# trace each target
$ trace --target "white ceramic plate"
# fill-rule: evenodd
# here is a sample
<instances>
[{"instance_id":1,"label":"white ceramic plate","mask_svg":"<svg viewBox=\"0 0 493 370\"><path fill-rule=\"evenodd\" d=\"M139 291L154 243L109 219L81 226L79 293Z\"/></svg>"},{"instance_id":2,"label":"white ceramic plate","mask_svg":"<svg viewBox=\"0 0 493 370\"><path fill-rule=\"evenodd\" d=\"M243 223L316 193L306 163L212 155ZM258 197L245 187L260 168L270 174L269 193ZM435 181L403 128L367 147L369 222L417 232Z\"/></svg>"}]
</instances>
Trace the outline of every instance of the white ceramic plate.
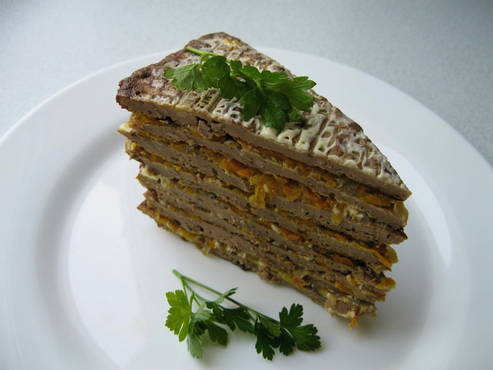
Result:
<instances>
[{"instance_id":1,"label":"white ceramic plate","mask_svg":"<svg viewBox=\"0 0 493 370\"><path fill-rule=\"evenodd\" d=\"M124 155L123 140L115 130L130 114L117 107L114 98L118 81L136 69L161 58L166 52L140 58L100 71L64 89L25 116L0 142L0 166L3 176L0 185L0 295L0 369L177 369L212 368L238 369L267 368L400 369L485 368L491 365L490 344L492 293L492 244L493 175L490 167L469 144L432 112L396 89L361 72L317 57L280 50L265 50L298 74L307 74L318 83L317 89L363 126L366 132L387 155L414 194L407 203L410 213L409 240L397 247L400 259L392 274L399 284L379 307L378 318L363 320L360 328L353 330L292 289L273 286L219 259L207 258L190 245L156 227L153 221L136 210L143 191L134 179L138 167ZM298 352L288 357L278 355L271 364L255 353L252 339L245 335L232 335L228 348L207 346L204 360L191 359L185 346L163 326L167 308L163 294L180 286L170 271L174 268L222 290L238 286L238 299L275 316L281 307L297 301L305 306L305 320L317 324L323 343L323 350L310 354Z\"/></svg>"}]
</instances>

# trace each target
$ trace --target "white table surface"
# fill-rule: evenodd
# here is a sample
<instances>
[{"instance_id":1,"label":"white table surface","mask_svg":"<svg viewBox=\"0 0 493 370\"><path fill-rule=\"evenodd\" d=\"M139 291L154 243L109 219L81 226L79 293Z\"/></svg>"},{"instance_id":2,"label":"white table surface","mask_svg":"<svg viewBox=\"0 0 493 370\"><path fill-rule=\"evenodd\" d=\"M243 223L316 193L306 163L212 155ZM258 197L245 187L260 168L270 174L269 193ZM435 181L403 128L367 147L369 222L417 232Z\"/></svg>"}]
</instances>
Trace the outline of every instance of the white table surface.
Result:
<instances>
[{"instance_id":1,"label":"white table surface","mask_svg":"<svg viewBox=\"0 0 493 370\"><path fill-rule=\"evenodd\" d=\"M58 90L100 68L137 56L180 47L191 39L209 32L224 31L241 38L254 46L274 47L319 55L363 70L393 85L412 96L435 112L456 129L493 165L493 1L460 0L442 1L410 0L394 2L373 0L307 1L298 0L198 1L134 1L0 0L0 136L28 111Z\"/></svg>"}]
</instances>

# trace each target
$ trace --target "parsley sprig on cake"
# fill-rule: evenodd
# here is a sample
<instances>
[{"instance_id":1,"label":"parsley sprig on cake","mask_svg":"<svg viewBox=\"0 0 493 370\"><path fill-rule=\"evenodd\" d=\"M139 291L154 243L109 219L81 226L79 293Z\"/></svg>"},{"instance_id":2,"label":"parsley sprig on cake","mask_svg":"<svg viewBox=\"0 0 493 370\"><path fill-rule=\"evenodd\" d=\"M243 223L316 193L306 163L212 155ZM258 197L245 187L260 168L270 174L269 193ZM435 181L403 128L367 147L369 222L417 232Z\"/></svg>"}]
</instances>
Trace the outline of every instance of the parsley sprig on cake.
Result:
<instances>
[{"instance_id":1,"label":"parsley sprig on cake","mask_svg":"<svg viewBox=\"0 0 493 370\"><path fill-rule=\"evenodd\" d=\"M283 130L287 122L296 122L301 120L300 111L308 111L313 105L314 97L306 92L317 84L306 76L300 77L290 77L285 73L266 70L260 71L253 66L243 64L237 60L229 60L223 56L191 47L186 47L187 50L201 56L199 63L190 64L175 68L164 70L164 76L170 79L177 88L186 91L202 91L212 88L217 88L220 92L222 98L229 99L237 99L242 108L242 118L247 121L259 114L262 119L262 123L278 130Z\"/></svg>"}]
</instances>

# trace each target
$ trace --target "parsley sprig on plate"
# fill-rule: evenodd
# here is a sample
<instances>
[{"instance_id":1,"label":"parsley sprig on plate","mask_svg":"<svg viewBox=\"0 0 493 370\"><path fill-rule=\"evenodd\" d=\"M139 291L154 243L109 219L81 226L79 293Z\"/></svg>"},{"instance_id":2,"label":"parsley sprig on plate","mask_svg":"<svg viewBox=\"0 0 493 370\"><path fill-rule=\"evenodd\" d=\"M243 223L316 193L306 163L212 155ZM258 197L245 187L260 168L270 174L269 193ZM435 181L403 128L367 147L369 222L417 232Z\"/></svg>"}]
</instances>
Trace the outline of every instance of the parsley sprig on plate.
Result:
<instances>
[{"instance_id":1,"label":"parsley sprig on plate","mask_svg":"<svg viewBox=\"0 0 493 370\"><path fill-rule=\"evenodd\" d=\"M263 124L281 131L287 122L296 122L301 120L300 111L308 111L312 106L315 98L306 91L317 85L305 76L291 78L287 74L279 72L261 71L252 66L244 65L238 60L230 60L222 56L190 47L185 49L201 56L200 62L164 71L164 76L172 81L173 85L181 90L188 91L192 90L201 91L211 88L219 89L221 96L226 99L237 99L242 107L242 119L248 120L257 115L261 116Z\"/></svg>"},{"instance_id":2,"label":"parsley sprig on plate","mask_svg":"<svg viewBox=\"0 0 493 370\"><path fill-rule=\"evenodd\" d=\"M187 340L188 349L193 357L201 358L203 354L204 337L206 333L211 341L225 346L228 342L228 330L233 331L237 329L255 336L256 340L255 348L265 359L272 360L277 349L285 355L289 355L296 348L303 351L312 351L320 347L320 340L315 326L311 324L302 325L303 306L296 304L292 304L289 310L284 306L279 313L279 320L274 319L251 308L230 297L236 293L236 287L223 293L218 291L173 270L174 274L179 278L183 289L165 293L170 306L165 324L174 334L178 335L179 341ZM194 286L213 294L217 297L212 300L207 299L198 293ZM224 304L228 302L228 307Z\"/></svg>"}]
</instances>

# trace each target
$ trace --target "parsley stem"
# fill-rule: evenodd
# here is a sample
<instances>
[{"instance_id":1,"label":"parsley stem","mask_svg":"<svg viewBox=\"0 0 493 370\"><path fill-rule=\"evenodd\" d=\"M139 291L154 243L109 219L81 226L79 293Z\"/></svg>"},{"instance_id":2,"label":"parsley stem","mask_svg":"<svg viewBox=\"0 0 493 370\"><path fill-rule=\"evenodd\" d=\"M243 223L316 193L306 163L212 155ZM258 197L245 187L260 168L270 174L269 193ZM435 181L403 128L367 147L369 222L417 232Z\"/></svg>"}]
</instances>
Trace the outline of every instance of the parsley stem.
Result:
<instances>
[{"instance_id":1,"label":"parsley stem","mask_svg":"<svg viewBox=\"0 0 493 370\"><path fill-rule=\"evenodd\" d=\"M213 293L220 296L224 294L220 292L193 279L189 277L182 274L175 269L171 270L182 282L182 284L186 284L188 282L200 287ZM232 298L226 296L225 299L236 305L249 311L260 317L264 317L265 318L273 321L278 322L278 320L272 318L253 309L247 306L246 306ZM194 292L197 298L201 299L205 301L205 299L195 292Z\"/></svg>"},{"instance_id":2,"label":"parsley stem","mask_svg":"<svg viewBox=\"0 0 493 370\"><path fill-rule=\"evenodd\" d=\"M208 55L213 56L217 56L217 54L210 52L198 49L188 46L187 45L186 50L191 52L197 55L202 56Z\"/></svg>"}]
</instances>

